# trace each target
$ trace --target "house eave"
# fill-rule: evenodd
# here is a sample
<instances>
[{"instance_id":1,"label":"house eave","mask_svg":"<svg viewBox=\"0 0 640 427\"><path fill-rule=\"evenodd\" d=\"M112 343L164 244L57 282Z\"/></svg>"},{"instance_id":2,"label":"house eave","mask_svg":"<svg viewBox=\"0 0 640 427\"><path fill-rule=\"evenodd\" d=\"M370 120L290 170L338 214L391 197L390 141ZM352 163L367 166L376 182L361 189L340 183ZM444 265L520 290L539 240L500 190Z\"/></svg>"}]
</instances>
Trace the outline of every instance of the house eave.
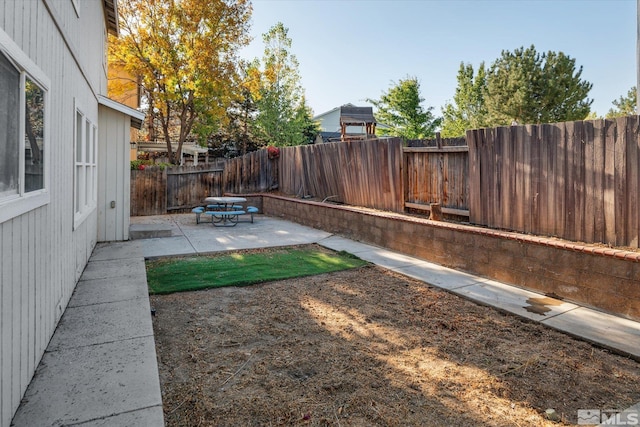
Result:
<instances>
[{"instance_id":1,"label":"house eave","mask_svg":"<svg viewBox=\"0 0 640 427\"><path fill-rule=\"evenodd\" d=\"M104 2L105 19L108 33L113 35L117 37L119 33L118 15L117 6L118 0L103 0Z\"/></svg>"},{"instance_id":2,"label":"house eave","mask_svg":"<svg viewBox=\"0 0 640 427\"><path fill-rule=\"evenodd\" d=\"M113 100L102 95L98 95L98 101L99 105L102 105L122 113L131 117L131 126L139 130L142 128L142 124L145 118L145 114L132 108Z\"/></svg>"}]
</instances>

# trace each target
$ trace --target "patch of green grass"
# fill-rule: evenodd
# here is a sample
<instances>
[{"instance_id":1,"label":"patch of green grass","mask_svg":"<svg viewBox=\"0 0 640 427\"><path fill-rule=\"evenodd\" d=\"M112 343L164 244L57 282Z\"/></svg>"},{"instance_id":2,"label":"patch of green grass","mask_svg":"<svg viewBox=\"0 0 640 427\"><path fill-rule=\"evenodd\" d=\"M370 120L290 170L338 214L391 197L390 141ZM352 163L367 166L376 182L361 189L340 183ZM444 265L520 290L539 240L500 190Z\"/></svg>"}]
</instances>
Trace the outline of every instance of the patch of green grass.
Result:
<instances>
[{"instance_id":1,"label":"patch of green grass","mask_svg":"<svg viewBox=\"0 0 640 427\"><path fill-rule=\"evenodd\" d=\"M227 286L245 286L264 282L319 274L338 271L362 266L368 263L344 251L336 253L314 247L297 247L257 252L242 252L212 256L201 256L148 261L146 265L148 286L151 294L163 294Z\"/></svg>"}]
</instances>

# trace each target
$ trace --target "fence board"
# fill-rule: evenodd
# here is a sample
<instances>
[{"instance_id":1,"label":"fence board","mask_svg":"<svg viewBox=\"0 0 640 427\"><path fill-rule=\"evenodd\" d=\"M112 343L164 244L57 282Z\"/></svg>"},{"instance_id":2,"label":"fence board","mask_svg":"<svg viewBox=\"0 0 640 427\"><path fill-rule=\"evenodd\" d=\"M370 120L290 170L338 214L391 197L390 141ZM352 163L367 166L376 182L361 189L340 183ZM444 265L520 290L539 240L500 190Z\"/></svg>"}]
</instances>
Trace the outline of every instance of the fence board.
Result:
<instances>
[{"instance_id":1,"label":"fence board","mask_svg":"<svg viewBox=\"0 0 640 427\"><path fill-rule=\"evenodd\" d=\"M639 162L638 157L638 140L634 134L638 128L638 116L633 116L626 119L625 138L627 142L625 155L626 159L627 183L627 191L624 193L626 197L626 211L625 216L627 220L625 226L626 232L624 244L633 247L638 247L638 193L639 189L638 184L638 166Z\"/></svg>"},{"instance_id":2,"label":"fence board","mask_svg":"<svg viewBox=\"0 0 640 427\"><path fill-rule=\"evenodd\" d=\"M538 209L537 211L539 224L537 229L539 233L547 235L553 234L554 230L553 223L548 222L553 218L549 218L553 202L553 195L550 190L554 188L553 173L553 164L552 162L555 157L552 151L553 145L549 143L552 131L549 125L535 126L537 130L537 140L539 144L540 168L537 175L537 203Z\"/></svg>"},{"instance_id":3,"label":"fence board","mask_svg":"<svg viewBox=\"0 0 640 427\"><path fill-rule=\"evenodd\" d=\"M605 166L605 159L606 141L605 137L606 133L606 125L604 120L597 120L593 122L593 161L592 165L593 171L593 200L592 200L594 216L593 225L593 237L590 241L597 242L606 242L605 235L604 189L605 175L606 171Z\"/></svg>"},{"instance_id":4,"label":"fence board","mask_svg":"<svg viewBox=\"0 0 640 427\"><path fill-rule=\"evenodd\" d=\"M617 132L614 146L615 186L615 195L622 195L627 193L627 175L625 154L626 154L626 135L624 123L624 118L618 118L616 121ZM625 239L625 215L627 211L626 206L626 198L622 197L615 197L615 245L622 245Z\"/></svg>"},{"instance_id":5,"label":"fence board","mask_svg":"<svg viewBox=\"0 0 640 427\"><path fill-rule=\"evenodd\" d=\"M502 211L503 221L510 224L514 224L513 211L515 196L514 185L515 177L514 146L515 144L514 131L517 127L506 127L504 134L505 141L503 177L503 182L504 184L501 207Z\"/></svg>"},{"instance_id":6,"label":"fence board","mask_svg":"<svg viewBox=\"0 0 640 427\"><path fill-rule=\"evenodd\" d=\"M555 169L555 179L556 183L555 190L555 208L553 214L552 222L555 226L554 234L557 236L566 236L565 232L567 225L567 217L568 215L565 202L567 197L568 190L567 163L567 130L566 123L560 123L558 126L553 128L558 130L558 138L555 147L556 158ZM553 144L553 139L550 143Z\"/></svg>"},{"instance_id":7,"label":"fence board","mask_svg":"<svg viewBox=\"0 0 640 427\"><path fill-rule=\"evenodd\" d=\"M491 201L493 205L493 221L491 226L495 228L501 228L501 224L504 224L503 217L503 212L502 208L504 187L503 174L505 166L504 161L505 139L505 127L500 127L495 129L495 143L491 145L495 160L495 165L493 173L492 181L494 188L494 193Z\"/></svg>"},{"instance_id":8,"label":"fence board","mask_svg":"<svg viewBox=\"0 0 640 427\"><path fill-rule=\"evenodd\" d=\"M527 203L524 208L523 229L524 233L531 233L538 221L538 211L539 207L537 201L538 188L533 172L539 170L540 158L540 144L534 133L534 129L530 124L524 127L524 133L522 143L522 157L520 157L522 178L522 194Z\"/></svg>"},{"instance_id":9,"label":"fence board","mask_svg":"<svg viewBox=\"0 0 640 427\"><path fill-rule=\"evenodd\" d=\"M525 178L524 163L523 159L524 155L524 149L525 127L514 127L512 135L513 145L513 167L514 175L513 198L510 200L515 200L518 196L522 198L523 203L513 206L513 222L518 229L525 230L525 210L529 210L529 202L525 190Z\"/></svg>"},{"instance_id":10,"label":"fence board","mask_svg":"<svg viewBox=\"0 0 640 427\"><path fill-rule=\"evenodd\" d=\"M604 142L605 154L605 172L604 195L605 221L605 235L606 241L603 243L614 245L616 244L616 211L615 207L616 201L615 196L616 192L615 149L615 145L617 137L617 129L615 121L611 122L607 121L606 132L606 138Z\"/></svg>"},{"instance_id":11,"label":"fence board","mask_svg":"<svg viewBox=\"0 0 640 427\"><path fill-rule=\"evenodd\" d=\"M564 140L565 146L563 152L565 155L565 166L564 171L565 175L564 196L563 200L566 204L567 209L563 209L564 215L564 230L560 235L565 236L570 240L576 240L575 229L575 214L577 209L576 202L576 186L574 177L575 173L574 160L574 156L579 146L576 140L575 127L575 122L567 122L565 125L565 136Z\"/></svg>"},{"instance_id":12,"label":"fence board","mask_svg":"<svg viewBox=\"0 0 640 427\"><path fill-rule=\"evenodd\" d=\"M594 165L595 163L595 123L587 121L583 123L584 165L584 190L585 194L584 205L583 230L583 241L593 241L595 233L596 209L595 197L596 191L596 177Z\"/></svg>"},{"instance_id":13,"label":"fence board","mask_svg":"<svg viewBox=\"0 0 640 427\"><path fill-rule=\"evenodd\" d=\"M584 131L584 126L582 120L575 123L575 146L573 168L574 166L574 181L575 203L574 228L575 236L575 240L580 241L585 241L585 226L586 194L585 182L586 178L586 160L585 153L586 147Z\"/></svg>"},{"instance_id":14,"label":"fence board","mask_svg":"<svg viewBox=\"0 0 640 427\"><path fill-rule=\"evenodd\" d=\"M469 151L468 162L469 202L468 204L469 208L470 222L483 223L483 219L480 201L480 175L480 168L479 155L481 135L482 130L471 130L466 132L466 138L468 143ZM411 171L407 170L407 174Z\"/></svg>"}]
</instances>

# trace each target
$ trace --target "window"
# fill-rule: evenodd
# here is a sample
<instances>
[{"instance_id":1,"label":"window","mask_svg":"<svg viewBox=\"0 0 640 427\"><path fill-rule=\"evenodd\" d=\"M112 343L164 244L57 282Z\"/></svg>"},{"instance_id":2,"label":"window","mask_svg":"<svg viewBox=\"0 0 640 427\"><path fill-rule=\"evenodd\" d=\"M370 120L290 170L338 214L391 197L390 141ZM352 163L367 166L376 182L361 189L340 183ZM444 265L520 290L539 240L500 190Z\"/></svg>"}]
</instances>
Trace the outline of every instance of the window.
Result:
<instances>
[{"instance_id":1,"label":"window","mask_svg":"<svg viewBox=\"0 0 640 427\"><path fill-rule=\"evenodd\" d=\"M19 164L17 160L19 149L19 111L15 106L20 104L20 74L4 55L0 55L0 129L5 130L0 133L0 197L4 197L18 194L19 190Z\"/></svg>"},{"instance_id":2,"label":"window","mask_svg":"<svg viewBox=\"0 0 640 427\"><path fill-rule=\"evenodd\" d=\"M43 151L44 131L44 91L26 76L25 83L25 173L25 192L30 192L44 189L43 177L44 173Z\"/></svg>"},{"instance_id":3,"label":"window","mask_svg":"<svg viewBox=\"0 0 640 427\"><path fill-rule=\"evenodd\" d=\"M97 205L97 128L80 110L76 108L76 112L75 127L76 131L75 142L75 162L74 185L74 226L77 227Z\"/></svg>"},{"instance_id":4,"label":"window","mask_svg":"<svg viewBox=\"0 0 640 427\"><path fill-rule=\"evenodd\" d=\"M1 29L0 32L0 223L43 205L49 202L48 185L48 149L47 130L48 94L49 80L41 71Z\"/></svg>"}]
</instances>

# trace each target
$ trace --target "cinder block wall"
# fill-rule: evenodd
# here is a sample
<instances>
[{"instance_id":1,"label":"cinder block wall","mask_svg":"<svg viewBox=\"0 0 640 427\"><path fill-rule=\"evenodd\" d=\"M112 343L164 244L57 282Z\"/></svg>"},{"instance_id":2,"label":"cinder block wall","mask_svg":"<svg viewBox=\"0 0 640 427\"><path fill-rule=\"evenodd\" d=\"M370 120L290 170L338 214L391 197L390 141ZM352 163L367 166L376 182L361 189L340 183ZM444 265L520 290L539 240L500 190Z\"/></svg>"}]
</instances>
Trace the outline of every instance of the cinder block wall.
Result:
<instances>
[{"instance_id":1,"label":"cinder block wall","mask_svg":"<svg viewBox=\"0 0 640 427\"><path fill-rule=\"evenodd\" d=\"M269 216L279 217L360 241L386 248L445 266L580 303L636 320L640 320L640 252L636 252L533 236L451 223L439 222L397 214L289 198L265 194L262 198L262 211Z\"/></svg>"}]
</instances>

